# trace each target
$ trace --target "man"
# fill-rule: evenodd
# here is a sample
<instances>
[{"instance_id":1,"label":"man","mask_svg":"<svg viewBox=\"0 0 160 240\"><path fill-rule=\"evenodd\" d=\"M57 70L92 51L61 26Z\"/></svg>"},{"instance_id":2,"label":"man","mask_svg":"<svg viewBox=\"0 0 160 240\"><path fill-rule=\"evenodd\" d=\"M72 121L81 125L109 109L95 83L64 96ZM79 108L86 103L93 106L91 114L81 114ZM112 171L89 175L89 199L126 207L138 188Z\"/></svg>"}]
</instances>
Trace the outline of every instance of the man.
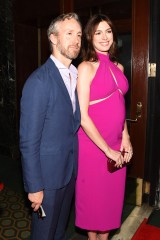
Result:
<instances>
[{"instance_id":1,"label":"man","mask_svg":"<svg viewBox=\"0 0 160 240\"><path fill-rule=\"evenodd\" d=\"M48 29L48 36L52 53L49 59L29 77L24 86L21 102L20 137L20 147L22 155L22 165L25 191L28 192L28 197L31 202L31 207L34 209L32 218L31 235L31 240L61 240L66 239L65 234L65 230L69 214L72 197L74 192L75 180L77 172L77 156L78 150L77 133L80 123L80 114L76 90L77 69L71 63L78 55L80 50L82 30L78 17L75 13L71 13L61 15L52 21ZM37 210L41 207L42 206L46 216L42 218L38 218Z\"/></svg>"}]
</instances>

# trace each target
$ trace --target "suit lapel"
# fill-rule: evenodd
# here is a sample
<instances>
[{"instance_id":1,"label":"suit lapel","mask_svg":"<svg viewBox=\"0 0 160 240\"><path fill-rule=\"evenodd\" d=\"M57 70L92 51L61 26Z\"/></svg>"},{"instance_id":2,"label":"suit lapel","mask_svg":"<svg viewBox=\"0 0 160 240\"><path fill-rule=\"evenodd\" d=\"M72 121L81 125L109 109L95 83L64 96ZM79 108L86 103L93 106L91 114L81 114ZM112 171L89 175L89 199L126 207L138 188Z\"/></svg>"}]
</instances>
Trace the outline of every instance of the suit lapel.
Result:
<instances>
[{"instance_id":1,"label":"suit lapel","mask_svg":"<svg viewBox=\"0 0 160 240\"><path fill-rule=\"evenodd\" d=\"M50 71L50 75L51 79L55 78L54 79L61 89L63 91L64 95L72 110L73 113L73 109L70 97L68 91L60 74L59 71L52 60L49 57L46 63ZM76 100L76 110L74 114L74 131L76 132L78 129L80 125L80 111L79 104L78 100L77 91L75 92Z\"/></svg>"},{"instance_id":2,"label":"suit lapel","mask_svg":"<svg viewBox=\"0 0 160 240\"><path fill-rule=\"evenodd\" d=\"M74 114L75 124L74 132L75 130L75 133L78 129L80 125L80 117L81 119L80 112L79 103L77 94L77 90L75 93L76 99L76 110Z\"/></svg>"},{"instance_id":3,"label":"suit lapel","mask_svg":"<svg viewBox=\"0 0 160 240\"><path fill-rule=\"evenodd\" d=\"M72 105L70 97L67 89L61 76L59 71L52 60L49 58L46 63L50 70L50 75L52 79L54 75L54 79L59 86L63 92L65 97L66 97L66 99L71 106L72 108Z\"/></svg>"}]
</instances>

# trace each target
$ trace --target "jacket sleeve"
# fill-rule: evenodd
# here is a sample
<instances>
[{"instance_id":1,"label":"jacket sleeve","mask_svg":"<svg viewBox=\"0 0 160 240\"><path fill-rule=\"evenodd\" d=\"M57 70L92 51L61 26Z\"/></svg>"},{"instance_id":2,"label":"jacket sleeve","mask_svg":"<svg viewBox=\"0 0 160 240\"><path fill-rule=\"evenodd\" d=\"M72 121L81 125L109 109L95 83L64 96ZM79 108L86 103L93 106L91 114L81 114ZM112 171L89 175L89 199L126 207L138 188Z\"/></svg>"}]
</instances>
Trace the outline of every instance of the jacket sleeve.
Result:
<instances>
[{"instance_id":1,"label":"jacket sleeve","mask_svg":"<svg viewBox=\"0 0 160 240\"><path fill-rule=\"evenodd\" d=\"M23 173L24 187L26 192L36 192L41 191L44 187L42 176L40 158L40 149L41 139L47 108L48 103L49 99L49 88L46 83L45 79L43 77L39 77L37 73L33 73L30 77L26 82L23 91L21 101L20 125L20 149L22 156L22 167Z\"/></svg>"}]
</instances>

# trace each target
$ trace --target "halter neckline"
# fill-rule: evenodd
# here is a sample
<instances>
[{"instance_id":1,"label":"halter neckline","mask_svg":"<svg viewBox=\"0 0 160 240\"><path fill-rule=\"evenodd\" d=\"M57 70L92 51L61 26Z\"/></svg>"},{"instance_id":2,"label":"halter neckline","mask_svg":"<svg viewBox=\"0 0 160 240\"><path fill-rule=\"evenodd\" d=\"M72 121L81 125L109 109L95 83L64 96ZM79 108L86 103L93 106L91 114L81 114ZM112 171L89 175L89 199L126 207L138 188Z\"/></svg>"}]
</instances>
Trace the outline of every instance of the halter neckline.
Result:
<instances>
[{"instance_id":1,"label":"halter neckline","mask_svg":"<svg viewBox=\"0 0 160 240\"><path fill-rule=\"evenodd\" d=\"M109 60L109 54L104 54L97 52L96 53L97 55L99 60L106 60L104 61Z\"/></svg>"}]
</instances>

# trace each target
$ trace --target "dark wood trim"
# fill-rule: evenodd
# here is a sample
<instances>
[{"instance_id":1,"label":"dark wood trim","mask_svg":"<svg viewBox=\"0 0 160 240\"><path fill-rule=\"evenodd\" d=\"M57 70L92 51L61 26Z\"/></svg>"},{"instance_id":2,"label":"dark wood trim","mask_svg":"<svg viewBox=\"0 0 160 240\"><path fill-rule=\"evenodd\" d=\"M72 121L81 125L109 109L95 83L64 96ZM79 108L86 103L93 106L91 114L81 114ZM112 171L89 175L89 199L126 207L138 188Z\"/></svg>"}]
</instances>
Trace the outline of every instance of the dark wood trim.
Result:
<instances>
[{"instance_id":1,"label":"dark wood trim","mask_svg":"<svg viewBox=\"0 0 160 240\"><path fill-rule=\"evenodd\" d=\"M130 133L133 146L135 148L132 167L130 170L130 176L142 178L144 177L145 153L146 134L147 120L147 105L148 83L148 65L149 43L149 30L150 8L150 1L148 0L141 0L132 0L132 75L131 98L131 118L134 119L136 115L136 106L137 102L142 102L143 107L142 110L142 117L138 119L138 123L131 123Z\"/></svg>"},{"instance_id":2,"label":"dark wood trim","mask_svg":"<svg viewBox=\"0 0 160 240\"><path fill-rule=\"evenodd\" d=\"M60 6L59 4L60 8L60 15L62 13L73 12L74 10L74 0L60 0L59 2Z\"/></svg>"},{"instance_id":3,"label":"dark wood trim","mask_svg":"<svg viewBox=\"0 0 160 240\"><path fill-rule=\"evenodd\" d=\"M132 20L131 18L129 19L123 19L117 20L113 20L114 25L116 26L116 30L117 32L122 34L123 33L131 33L132 29Z\"/></svg>"}]
</instances>

